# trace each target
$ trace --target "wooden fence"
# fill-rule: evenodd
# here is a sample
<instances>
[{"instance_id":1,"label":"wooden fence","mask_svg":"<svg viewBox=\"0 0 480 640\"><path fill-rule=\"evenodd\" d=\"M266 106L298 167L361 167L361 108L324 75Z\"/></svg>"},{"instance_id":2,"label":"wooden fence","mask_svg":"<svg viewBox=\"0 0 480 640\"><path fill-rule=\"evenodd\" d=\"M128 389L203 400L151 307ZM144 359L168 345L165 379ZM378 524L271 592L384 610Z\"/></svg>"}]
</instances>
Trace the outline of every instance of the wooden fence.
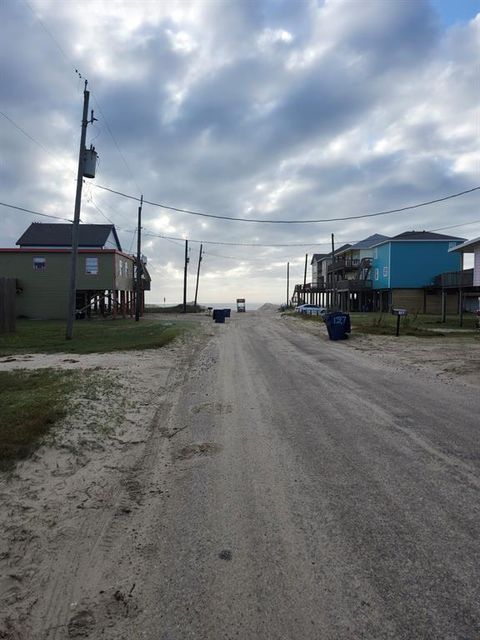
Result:
<instances>
[{"instance_id":1,"label":"wooden fence","mask_svg":"<svg viewBox=\"0 0 480 640\"><path fill-rule=\"evenodd\" d=\"M0 333L11 332L15 332L15 321L16 315L15 310L16 280L13 278L0 277Z\"/></svg>"}]
</instances>

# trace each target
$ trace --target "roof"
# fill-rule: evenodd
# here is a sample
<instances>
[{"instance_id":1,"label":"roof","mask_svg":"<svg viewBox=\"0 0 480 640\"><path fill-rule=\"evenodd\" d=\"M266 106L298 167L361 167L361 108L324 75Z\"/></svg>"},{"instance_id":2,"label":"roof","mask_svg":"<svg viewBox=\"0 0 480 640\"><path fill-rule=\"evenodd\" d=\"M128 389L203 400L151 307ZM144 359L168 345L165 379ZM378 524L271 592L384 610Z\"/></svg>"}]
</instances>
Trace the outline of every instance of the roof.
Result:
<instances>
[{"instance_id":1,"label":"roof","mask_svg":"<svg viewBox=\"0 0 480 640\"><path fill-rule=\"evenodd\" d=\"M379 243L390 239L389 237L381 234L374 234L358 242L350 247L353 249L366 249L370 248Z\"/></svg>"},{"instance_id":2,"label":"roof","mask_svg":"<svg viewBox=\"0 0 480 640\"><path fill-rule=\"evenodd\" d=\"M73 224L53 223L32 223L22 236L17 240L16 244L25 247L70 247L72 243L72 232ZM112 247L121 251L121 246L114 225L110 224L81 224L79 227L79 247L95 247L104 248L110 235L112 232L115 239L116 246Z\"/></svg>"},{"instance_id":3,"label":"roof","mask_svg":"<svg viewBox=\"0 0 480 640\"><path fill-rule=\"evenodd\" d=\"M429 231L407 231L377 243L373 246L378 246L389 242L406 241L457 241L462 242L466 239L463 238L441 234Z\"/></svg>"},{"instance_id":4,"label":"roof","mask_svg":"<svg viewBox=\"0 0 480 640\"><path fill-rule=\"evenodd\" d=\"M456 246L449 250L450 252L455 251L470 253L474 251L477 246L480 246L480 236L471 240L468 240Z\"/></svg>"},{"instance_id":5,"label":"roof","mask_svg":"<svg viewBox=\"0 0 480 640\"><path fill-rule=\"evenodd\" d=\"M314 255L313 253L312 259L310 264L312 264L315 262L317 262L322 259L328 256L328 254L319 254L315 253Z\"/></svg>"}]
</instances>

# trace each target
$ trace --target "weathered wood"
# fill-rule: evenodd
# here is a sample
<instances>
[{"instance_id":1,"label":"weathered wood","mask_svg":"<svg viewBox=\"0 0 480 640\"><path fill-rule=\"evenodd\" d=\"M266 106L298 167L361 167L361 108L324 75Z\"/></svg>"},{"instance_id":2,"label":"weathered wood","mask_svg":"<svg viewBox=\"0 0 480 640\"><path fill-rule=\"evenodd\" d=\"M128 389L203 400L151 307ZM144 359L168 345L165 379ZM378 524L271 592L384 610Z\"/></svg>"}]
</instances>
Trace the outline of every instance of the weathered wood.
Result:
<instances>
[{"instance_id":1,"label":"weathered wood","mask_svg":"<svg viewBox=\"0 0 480 640\"><path fill-rule=\"evenodd\" d=\"M16 295L16 280L13 278L0 277L0 333L14 332L16 327L15 325L16 311L15 299Z\"/></svg>"}]
</instances>

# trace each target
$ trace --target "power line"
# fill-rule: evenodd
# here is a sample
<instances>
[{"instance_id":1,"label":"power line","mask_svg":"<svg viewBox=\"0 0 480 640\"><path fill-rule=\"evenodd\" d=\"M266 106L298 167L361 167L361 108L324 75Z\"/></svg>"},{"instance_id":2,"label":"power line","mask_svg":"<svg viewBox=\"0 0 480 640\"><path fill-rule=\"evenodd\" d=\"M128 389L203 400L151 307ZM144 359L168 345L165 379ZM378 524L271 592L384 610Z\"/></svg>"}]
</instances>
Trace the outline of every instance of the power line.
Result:
<instances>
[{"instance_id":1,"label":"power line","mask_svg":"<svg viewBox=\"0 0 480 640\"><path fill-rule=\"evenodd\" d=\"M210 218L241 222L273 224L305 224L352 220L379 216L411 210L459 197L475 191L480 190L480 185L470 189L428 201L393 209L353 216L348 216L324 219L300 220L262 220L250 218L233 217L224 215L220 215L196 211L175 207L156 202L150 201L144 199L144 203L164 209L170 210L187 214ZM139 198L95 183L93 186L126 198L139 201Z\"/></svg>"},{"instance_id":2,"label":"power line","mask_svg":"<svg viewBox=\"0 0 480 640\"><path fill-rule=\"evenodd\" d=\"M0 205L6 207L14 209L19 211L28 213L43 217L44 217L70 222L71 224L72 220L70 219L61 217L53 215L47 214L21 207L2 202L0 202Z\"/></svg>"},{"instance_id":3,"label":"power line","mask_svg":"<svg viewBox=\"0 0 480 640\"><path fill-rule=\"evenodd\" d=\"M446 230L459 227L467 226L480 223L480 220L476 220L478 221L473 221L471 222L453 225L443 227L434 229L431 230L435 232L439 231Z\"/></svg>"}]
</instances>

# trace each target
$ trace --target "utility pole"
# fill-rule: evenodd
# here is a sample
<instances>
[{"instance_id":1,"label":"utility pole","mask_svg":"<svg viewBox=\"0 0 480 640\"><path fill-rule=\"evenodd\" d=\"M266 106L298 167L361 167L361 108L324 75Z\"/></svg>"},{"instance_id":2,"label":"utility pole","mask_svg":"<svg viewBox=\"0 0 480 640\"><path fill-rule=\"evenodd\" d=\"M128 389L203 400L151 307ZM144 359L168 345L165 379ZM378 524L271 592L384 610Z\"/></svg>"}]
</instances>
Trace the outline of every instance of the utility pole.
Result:
<instances>
[{"instance_id":1,"label":"utility pole","mask_svg":"<svg viewBox=\"0 0 480 640\"><path fill-rule=\"evenodd\" d=\"M289 305L289 268L289 262L287 262L287 308Z\"/></svg>"},{"instance_id":2,"label":"utility pole","mask_svg":"<svg viewBox=\"0 0 480 640\"><path fill-rule=\"evenodd\" d=\"M138 208L138 219L137 240L136 277L136 290L135 321L138 322L140 317L141 307L141 278L142 274L141 259L141 223L143 200L143 193L140 200L140 205Z\"/></svg>"},{"instance_id":3,"label":"utility pole","mask_svg":"<svg viewBox=\"0 0 480 640\"><path fill-rule=\"evenodd\" d=\"M337 297L336 286L336 282L334 268L333 270L335 257L334 239L334 235L332 232L331 236L332 252L332 270L331 274L332 282L332 291L333 289L332 296L333 294L332 306L333 310L336 310L337 306L336 295Z\"/></svg>"},{"instance_id":4,"label":"utility pole","mask_svg":"<svg viewBox=\"0 0 480 640\"><path fill-rule=\"evenodd\" d=\"M304 278L303 285L303 303L306 303L306 284L307 270L308 252L305 256Z\"/></svg>"},{"instance_id":5,"label":"utility pole","mask_svg":"<svg viewBox=\"0 0 480 640\"><path fill-rule=\"evenodd\" d=\"M188 254L188 240L185 240L185 252L184 275L184 279L183 302L183 313L186 314L187 310L187 266L189 261Z\"/></svg>"},{"instance_id":6,"label":"utility pole","mask_svg":"<svg viewBox=\"0 0 480 640\"><path fill-rule=\"evenodd\" d=\"M91 119L88 121L89 92L87 89L87 81L85 80L82 124L77 177L77 182L73 225L72 230L72 241L70 271L69 296L68 302L66 340L71 340L73 336L73 327L75 318L76 306L76 273L79 233L82 188L83 184L86 134L88 124L94 122L93 110L91 114Z\"/></svg>"},{"instance_id":7,"label":"utility pole","mask_svg":"<svg viewBox=\"0 0 480 640\"><path fill-rule=\"evenodd\" d=\"M199 258L197 272L196 287L195 291L194 306L196 312L197 300L199 282L200 268L200 267L202 259L202 250L203 246L204 245L200 244Z\"/></svg>"}]
</instances>

